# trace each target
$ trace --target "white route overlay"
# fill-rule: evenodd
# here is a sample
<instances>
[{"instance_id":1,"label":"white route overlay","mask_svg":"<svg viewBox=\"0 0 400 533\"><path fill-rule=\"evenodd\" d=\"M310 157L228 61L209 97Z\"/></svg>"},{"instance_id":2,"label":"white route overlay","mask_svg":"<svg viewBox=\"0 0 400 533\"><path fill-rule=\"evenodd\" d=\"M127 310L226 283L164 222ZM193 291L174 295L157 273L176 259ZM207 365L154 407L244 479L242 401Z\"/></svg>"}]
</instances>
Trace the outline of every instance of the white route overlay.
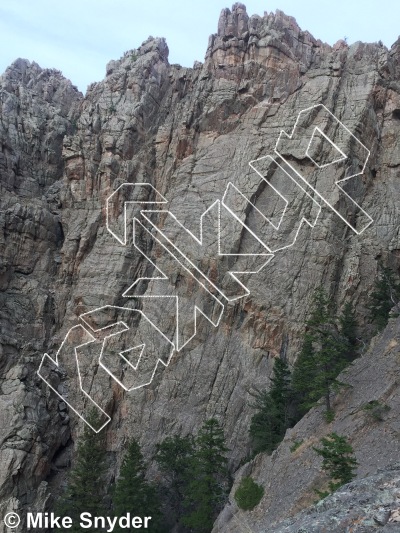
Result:
<instances>
[{"instance_id":1,"label":"white route overlay","mask_svg":"<svg viewBox=\"0 0 400 533\"><path fill-rule=\"evenodd\" d=\"M290 134L281 131L275 146L275 157L265 156L249 163L255 183L284 204L279 220L269 219L234 183L229 182L221 199L214 202L200 217L198 236L185 227L174 213L166 209L167 199L149 183L122 183L106 200L106 228L119 245L132 246L153 267L153 275L137 278L121 296L141 301L143 310L107 305L80 315L81 323L68 331L55 357L44 354L37 374L95 433L101 431L110 421L110 417L100 405L96 403L82 384L80 348L97 341L99 333L114 332L102 337L101 348L94 361L127 392L151 384L159 364L167 367L173 355L183 349L197 334L197 319L202 314L215 328L219 325L226 303L238 300L251 293L246 284L252 275L264 269L277 253L294 245L304 224L314 228L320 216L322 203L332 210L358 236L374 221L343 188L352 179L364 173L370 152L322 103L300 111ZM51 372L64 370L63 360L73 355L76 363L75 387L79 386L85 412L80 411L51 381ZM222 218L233 221L246 233L253 251L246 253L225 253L223 247L230 234L223 235ZM167 304L174 310L176 325L173 339L163 330L157 315ZM175 294L174 282L168 275L173 264L193 290L182 296ZM210 278L201 261L204 254L211 251L218 262L218 276ZM315 152L323 144L336 154L330 161L320 163ZM91 406L102 416L102 421L96 429L88 422L86 412ZM299 161L311 162L312 184L302 175ZM144 280L150 285L150 295L135 294L137 283ZM261 170L266 166L278 177L278 185L270 183ZM352 209L352 217L347 216L339 205L340 194ZM141 243L141 234L153 242L149 251ZM234 256L236 264L229 268L227 258ZM279 184L290 193L287 197L279 191ZM156 216L162 216L163 226L158 228ZM332 182L330 170L341 177ZM248 212L252 213L252 226L248 221ZM133 232L130 240L129 231L131 223ZM329 135L330 130L335 135L333 140ZM160 354L156 347L161 345Z\"/></svg>"}]
</instances>

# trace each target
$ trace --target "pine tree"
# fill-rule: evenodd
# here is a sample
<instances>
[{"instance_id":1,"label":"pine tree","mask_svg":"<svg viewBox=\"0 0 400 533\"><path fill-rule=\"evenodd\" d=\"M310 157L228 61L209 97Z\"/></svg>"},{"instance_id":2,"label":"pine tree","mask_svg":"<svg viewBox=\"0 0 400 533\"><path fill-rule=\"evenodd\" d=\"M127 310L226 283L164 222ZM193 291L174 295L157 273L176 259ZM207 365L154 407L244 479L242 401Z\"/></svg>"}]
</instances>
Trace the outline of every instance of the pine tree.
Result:
<instances>
[{"instance_id":1,"label":"pine tree","mask_svg":"<svg viewBox=\"0 0 400 533\"><path fill-rule=\"evenodd\" d=\"M210 419L204 423L196 439L196 451L192 463L192 478L188 487L185 501L187 512L181 522L197 533L210 533L213 523L219 511L226 501L229 481L229 474L225 454L228 450L225 445L223 430L215 419Z\"/></svg>"},{"instance_id":2,"label":"pine tree","mask_svg":"<svg viewBox=\"0 0 400 533\"><path fill-rule=\"evenodd\" d=\"M357 328L357 322L353 306L350 302L346 302L343 308L343 310L339 318L340 329L339 330L342 336L344 341L343 354L345 359L349 362L353 361L358 355L357 350L357 336L356 332Z\"/></svg>"},{"instance_id":3,"label":"pine tree","mask_svg":"<svg viewBox=\"0 0 400 533\"><path fill-rule=\"evenodd\" d=\"M287 362L280 358L275 358L274 363L273 376L271 380L271 385L270 392L271 398L278 411L282 426L286 430L289 423L289 408L291 397L291 375Z\"/></svg>"},{"instance_id":4,"label":"pine tree","mask_svg":"<svg viewBox=\"0 0 400 533\"><path fill-rule=\"evenodd\" d=\"M82 512L89 512L95 516L104 516L105 512L104 500L105 492L105 476L107 467L104 432L96 433L85 424L83 435L78 443L77 450L77 459L70 473L68 486L64 495L62 495L56 506L57 513L61 515L69 516L73 519L73 524L70 531L81 531L79 524L79 517ZM90 424L95 427L99 425L99 417L96 410L92 410L87 418ZM87 531L95 531L95 529L87 529Z\"/></svg>"},{"instance_id":5,"label":"pine tree","mask_svg":"<svg viewBox=\"0 0 400 533\"><path fill-rule=\"evenodd\" d=\"M192 475L192 465L194 453L194 441L192 436L181 437L177 436L168 437L156 446L156 450L155 459L166 482L167 499L169 510L169 517L171 521L179 523L183 515L184 511L183 503Z\"/></svg>"},{"instance_id":6,"label":"pine tree","mask_svg":"<svg viewBox=\"0 0 400 533\"><path fill-rule=\"evenodd\" d=\"M255 454L264 451L268 453L272 453L282 440L287 429L291 424L291 420L289 414L289 408L292 396L290 382L290 372L287 363L278 357L274 364L274 372L271 382L271 387L269 391L258 392L255 396L256 400L254 405L256 412L252 417L249 431Z\"/></svg>"},{"instance_id":7,"label":"pine tree","mask_svg":"<svg viewBox=\"0 0 400 533\"><path fill-rule=\"evenodd\" d=\"M337 378L338 374L346 367L345 352L347 344L338 331L328 297L322 288L315 292L310 318L307 322L307 331L304 338L303 348L294 367L293 378L293 387L301 399L301 409L306 410L316 404L319 399L324 398L327 418L332 415L331 402L332 392L341 385Z\"/></svg>"},{"instance_id":8,"label":"pine tree","mask_svg":"<svg viewBox=\"0 0 400 533\"><path fill-rule=\"evenodd\" d=\"M301 419L306 413L315 403L314 394L315 385L314 384L318 371L317 362L317 355L315 352L313 345L314 337L309 332L305 332L303 339L302 347L293 369L292 382L293 389L296 395L297 413L297 420Z\"/></svg>"},{"instance_id":9,"label":"pine tree","mask_svg":"<svg viewBox=\"0 0 400 533\"><path fill-rule=\"evenodd\" d=\"M113 504L115 515L120 516L133 511L137 517L150 516L152 517L147 530L155 532L160 530L160 517L159 500L156 487L145 480L146 471L146 465L139 445L135 439L132 439L128 445L127 451L123 459L119 475L113 491ZM136 528L120 530L129 532L139 531Z\"/></svg>"},{"instance_id":10,"label":"pine tree","mask_svg":"<svg viewBox=\"0 0 400 533\"><path fill-rule=\"evenodd\" d=\"M380 269L380 274L374 285L374 289L370 297L368 305L370 320L377 326L377 330L380 331L386 327L389 318L390 312L395 305L398 306L400 299L400 283L396 280L394 272L389 268L381 266Z\"/></svg>"},{"instance_id":11,"label":"pine tree","mask_svg":"<svg viewBox=\"0 0 400 533\"><path fill-rule=\"evenodd\" d=\"M320 440L322 447L320 448L312 447L323 458L322 469L330 476L331 480L329 484L330 491L333 492L343 485L350 482L355 476L354 471L357 465L352 446L348 443L346 438L335 433L332 433Z\"/></svg>"},{"instance_id":12,"label":"pine tree","mask_svg":"<svg viewBox=\"0 0 400 533\"><path fill-rule=\"evenodd\" d=\"M257 393L254 406L257 410L251 420L249 432L251 439L253 451L256 454L261 452L272 453L282 440L282 425L281 414L274 403L272 399L269 391L263 391Z\"/></svg>"}]
</instances>

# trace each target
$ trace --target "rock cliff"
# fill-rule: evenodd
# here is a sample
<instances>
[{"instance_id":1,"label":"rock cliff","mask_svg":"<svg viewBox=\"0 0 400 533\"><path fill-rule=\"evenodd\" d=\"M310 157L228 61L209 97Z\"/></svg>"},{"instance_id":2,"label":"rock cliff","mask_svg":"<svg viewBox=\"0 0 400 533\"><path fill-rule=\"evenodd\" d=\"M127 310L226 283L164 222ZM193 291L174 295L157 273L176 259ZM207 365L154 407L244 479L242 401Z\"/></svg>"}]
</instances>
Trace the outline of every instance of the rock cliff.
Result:
<instances>
[{"instance_id":1,"label":"rock cliff","mask_svg":"<svg viewBox=\"0 0 400 533\"><path fill-rule=\"evenodd\" d=\"M383 334L374 339L368 352L346 369L340 377L341 382L347 385L334 400L335 420L328 425L323 415L323 407L314 408L293 428L287 431L285 438L277 450L270 456L261 454L237 472L229 503L220 515L213 531L234 532L251 531L276 533L304 531L316 532L373 531L387 523L391 514L395 515L399 511L398 486L398 459L400 450L399 429L399 349L400 319L391 319ZM319 446L319 439L332 432L346 436L353 447L358 463L356 480L321 502L317 506L297 515L299 510L307 508L317 500L315 490L327 490L328 477L321 472L321 460L313 450L313 446ZM237 508L233 495L238 483L243 475L250 475L265 488L265 494L259 505L252 512L242 512ZM387 515L385 523L380 524L374 520L384 509ZM398 531L400 526L394 520L387 531ZM281 524L282 519L291 516L285 525Z\"/></svg>"},{"instance_id":2,"label":"rock cliff","mask_svg":"<svg viewBox=\"0 0 400 533\"><path fill-rule=\"evenodd\" d=\"M358 236L334 211L323 204L315 228L303 224L294 245L279 252L260 272L245 279L250 294L226 305L218 327L199 319L196 335L146 387L126 393L99 367L83 379L97 378L89 390L102 401L112 420L106 429L111 475L121 458L120 451L129 435L137 437L148 455L165 435L194 431L205 418L215 416L224 425L233 469L249 451L247 432L252 411L249 390L268 385L274 357L282 355L294 361L313 289L323 284L339 310L348 298L356 305L361 337L368 334L365 304L376 274L378 257L394 269L400 268L399 220L400 174L400 40L389 50L379 44L338 42L332 47L317 40L281 11L249 17L242 3L222 11L217 34L211 36L204 62L187 68L169 64L166 40L150 38L141 46L108 63L104 81L90 85L85 97L56 70L45 70L23 59L16 60L0 78L0 347L1 383L0 406L0 497L2 513L10 509L43 509L67 470L82 423L36 374L45 351L54 357L69 329L77 325L79 316L105 305L139 307L134 294L127 298L122 295L147 268L142 256L132 245L122 246L106 229L106 200L124 183L149 183L168 200L168 208L190 230L198 234L200 215L216 201L222 199L229 183L249 192L254 173L248 162L273 154L280 130L290 133L301 110L323 103L370 151L369 163L354 189L363 208L374 222ZM295 428L272 458L258 458L249 467L268 488L259 511L254 511L249 522L260 531L268 531L269 524L310 504L309 489L318 478L318 460L312 457L308 444L324 429L318 411L312 412ZM371 355L357 361L349 372L354 373L353 392L342 398L343 422L350 431L365 475L392 463L397 450L396 405L390 410L391 424L370 429L358 409L361 404L382 396L388 401L397 394L395 356L386 357L383 343L374 360ZM196 295L202 289L186 286L180 269L167 271L172 289ZM252 250L248 234L233 227L232 253ZM225 509L216 530L239 531ZM219 275L211 251L201 259L210 277ZM59 391L65 391L73 362L57 376ZM174 331L168 312L158 315L161 330ZM144 282L137 287L136 295L155 295L153 284ZM295 436L306 441L293 457L287 450ZM289 465L297 465L305 477L285 478ZM253 198L257 208L263 210L267 201L263 190ZM390 440L380 428L390 430Z\"/></svg>"}]
</instances>

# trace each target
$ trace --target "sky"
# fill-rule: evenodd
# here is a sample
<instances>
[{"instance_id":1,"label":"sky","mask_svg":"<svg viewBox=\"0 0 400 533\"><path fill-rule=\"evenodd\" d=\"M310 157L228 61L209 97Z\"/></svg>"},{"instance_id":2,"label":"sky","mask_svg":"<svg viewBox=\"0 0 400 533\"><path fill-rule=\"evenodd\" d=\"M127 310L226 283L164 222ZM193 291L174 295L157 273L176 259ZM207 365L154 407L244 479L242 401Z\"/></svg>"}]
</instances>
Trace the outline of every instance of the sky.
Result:
<instances>
[{"instance_id":1,"label":"sky","mask_svg":"<svg viewBox=\"0 0 400 533\"><path fill-rule=\"evenodd\" d=\"M220 11L234 3L226 0L167 0L70 0L66 1L48 0L0 0L0 74L16 59L20 57L37 62L42 68L57 68L83 92L91 82L103 80L107 62L112 59L119 59L125 51L138 47L149 35L166 38L170 52L169 61L190 68L195 60L203 62L209 35L216 32ZM296 18L300 27L325 42L333 44L338 40L346 37L349 44L357 41L374 42L381 40L389 49L400 34L400 1L393 0L244 0L249 15L269 13L279 9Z\"/></svg>"}]
</instances>

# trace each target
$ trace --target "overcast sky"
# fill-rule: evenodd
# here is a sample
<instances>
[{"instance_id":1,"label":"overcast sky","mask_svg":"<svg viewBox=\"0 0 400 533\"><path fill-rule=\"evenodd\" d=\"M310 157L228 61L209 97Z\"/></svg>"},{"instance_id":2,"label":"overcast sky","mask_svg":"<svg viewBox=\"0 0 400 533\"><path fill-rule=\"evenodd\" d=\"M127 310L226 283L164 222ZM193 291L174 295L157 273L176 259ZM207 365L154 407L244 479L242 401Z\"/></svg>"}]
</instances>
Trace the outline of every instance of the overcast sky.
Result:
<instances>
[{"instance_id":1,"label":"overcast sky","mask_svg":"<svg viewBox=\"0 0 400 533\"><path fill-rule=\"evenodd\" d=\"M222 0L183 1L171 0L73 0L64 1L50 0L0 0L0 74L18 57L36 61L42 67L57 68L85 93L88 83L104 79L106 62L112 59L118 59L125 51L138 47L149 35L166 37L170 52L169 62L191 67L195 59L203 62L209 35L216 32L219 14L223 7L231 8L232 3ZM400 1L396 0L250 0L242 2L247 6L248 15L274 11L278 8L295 17L301 28L310 31L313 36L333 45L337 40L346 37L350 43L360 40L368 42L382 41L387 47L391 46L400 34Z\"/></svg>"}]
</instances>

